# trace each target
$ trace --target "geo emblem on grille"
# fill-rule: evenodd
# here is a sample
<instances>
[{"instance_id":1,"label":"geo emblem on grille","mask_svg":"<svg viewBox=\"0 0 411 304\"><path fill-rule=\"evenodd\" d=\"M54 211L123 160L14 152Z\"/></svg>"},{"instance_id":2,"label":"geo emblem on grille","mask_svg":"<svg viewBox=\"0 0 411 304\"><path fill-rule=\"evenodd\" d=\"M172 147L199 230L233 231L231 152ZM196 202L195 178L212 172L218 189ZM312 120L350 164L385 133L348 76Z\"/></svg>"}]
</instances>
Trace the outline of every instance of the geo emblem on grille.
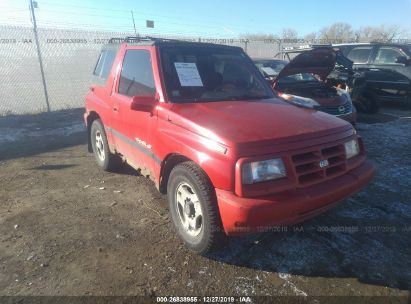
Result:
<instances>
[{"instance_id":1,"label":"geo emblem on grille","mask_svg":"<svg viewBox=\"0 0 411 304\"><path fill-rule=\"evenodd\" d=\"M320 168L324 168L330 165L329 164L329 163L327 159L323 159L325 160L320 160L319 165Z\"/></svg>"}]
</instances>

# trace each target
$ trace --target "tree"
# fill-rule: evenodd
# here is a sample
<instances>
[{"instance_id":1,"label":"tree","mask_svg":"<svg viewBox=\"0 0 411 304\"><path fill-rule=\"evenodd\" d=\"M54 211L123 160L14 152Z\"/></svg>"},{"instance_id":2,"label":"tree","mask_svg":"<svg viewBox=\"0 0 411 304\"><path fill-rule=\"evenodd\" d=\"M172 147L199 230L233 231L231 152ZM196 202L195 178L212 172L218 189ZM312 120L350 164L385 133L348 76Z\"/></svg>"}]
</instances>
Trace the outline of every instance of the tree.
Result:
<instances>
[{"instance_id":1,"label":"tree","mask_svg":"<svg viewBox=\"0 0 411 304\"><path fill-rule=\"evenodd\" d=\"M304 36L304 40L308 42L314 43L317 39L317 34L316 32L312 32L312 33L307 34Z\"/></svg>"},{"instance_id":2,"label":"tree","mask_svg":"<svg viewBox=\"0 0 411 304\"><path fill-rule=\"evenodd\" d=\"M282 31L281 36L280 34L281 39L286 40L296 40L298 38L298 34L296 30L291 28L283 28Z\"/></svg>"},{"instance_id":3,"label":"tree","mask_svg":"<svg viewBox=\"0 0 411 304\"><path fill-rule=\"evenodd\" d=\"M258 34L253 34L247 33L245 34L241 34L240 37L241 39L256 40L260 41L265 40L277 40L279 37L277 35L273 34L262 34L264 33Z\"/></svg>"},{"instance_id":4,"label":"tree","mask_svg":"<svg viewBox=\"0 0 411 304\"><path fill-rule=\"evenodd\" d=\"M323 40L324 43L330 43L349 42L355 40L355 37L354 32L351 25L347 23L339 22L338 22L326 27L322 28L319 32L319 39Z\"/></svg>"},{"instance_id":5,"label":"tree","mask_svg":"<svg viewBox=\"0 0 411 304\"><path fill-rule=\"evenodd\" d=\"M402 27L394 25L367 26L354 30L350 24L342 22L338 22L322 28L321 31L309 33L303 37L305 41L312 43L332 43L355 42L370 42L374 41L387 42L392 42L398 39L405 38L410 33ZM252 40L285 40L285 42L301 42L298 38L298 33L295 29L289 28L283 28L279 34L251 34L249 33L240 35L240 38Z\"/></svg>"},{"instance_id":6,"label":"tree","mask_svg":"<svg viewBox=\"0 0 411 304\"><path fill-rule=\"evenodd\" d=\"M395 40L405 36L407 33L407 31L401 27L396 25L381 25L376 27L370 26L363 27L359 29L356 33L357 39L355 39L359 42L370 42L374 41L385 42L391 42Z\"/></svg>"}]
</instances>

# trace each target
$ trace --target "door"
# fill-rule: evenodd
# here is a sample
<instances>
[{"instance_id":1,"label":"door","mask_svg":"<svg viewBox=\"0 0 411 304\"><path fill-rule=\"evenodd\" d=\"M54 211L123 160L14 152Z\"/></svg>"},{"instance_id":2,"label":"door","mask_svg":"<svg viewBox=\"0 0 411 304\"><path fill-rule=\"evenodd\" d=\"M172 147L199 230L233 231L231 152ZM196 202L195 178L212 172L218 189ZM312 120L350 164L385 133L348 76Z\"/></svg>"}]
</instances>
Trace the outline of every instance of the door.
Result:
<instances>
[{"instance_id":1,"label":"door","mask_svg":"<svg viewBox=\"0 0 411 304\"><path fill-rule=\"evenodd\" d=\"M374 88L374 84L371 84L367 81L370 79L374 79L376 74L375 74L377 70L370 68L370 64L372 59L375 55L376 47L371 45L357 45L352 48L347 52L346 57L353 61L353 67L356 71L361 72L364 76L368 86Z\"/></svg>"},{"instance_id":2,"label":"door","mask_svg":"<svg viewBox=\"0 0 411 304\"><path fill-rule=\"evenodd\" d=\"M402 57L407 57L405 53L397 47L387 46L379 46L370 68L374 72L371 78L367 79L368 82L372 83L373 87L379 88L383 96L395 98L403 97L410 88L410 79L405 75L409 68L404 65L406 64L397 63L397 58Z\"/></svg>"},{"instance_id":3,"label":"door","mask_svg":"<svg viewBox=\"0 0 411 304\"><path fill-rule=\"evenodd\" d=\"M115 143L116 150L126 158L127 162L136 168L147 169L153 173L154 156L151 150L150 138L152 129L155 128L156 120L156 113L150 113L131 109L132 100L134 96L149 96L153 97L153 104L156 93L152 66L151 54L149 49L141 48L126 49L120 73L117 78L117 84L111 97L113 104L113 115L112 132Z\"/></svg>"}]
</instances>

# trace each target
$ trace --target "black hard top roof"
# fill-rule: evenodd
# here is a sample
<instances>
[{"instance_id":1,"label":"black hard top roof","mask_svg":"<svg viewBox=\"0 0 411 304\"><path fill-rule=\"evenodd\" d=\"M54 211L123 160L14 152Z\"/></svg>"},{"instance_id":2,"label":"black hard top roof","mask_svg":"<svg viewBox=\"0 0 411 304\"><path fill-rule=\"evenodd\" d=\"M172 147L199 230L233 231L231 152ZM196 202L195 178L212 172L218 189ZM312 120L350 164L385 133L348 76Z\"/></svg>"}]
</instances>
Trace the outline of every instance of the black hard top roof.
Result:
<instances>
[{"instance_id":1,"label":"black hard top roof","mask_svg":"<svg viewBox=\"0 0 411 304\"><path fill-rule=\"evenodd\" d=\"M231 46L220 44L209 43L198 41L193 41L173 39L160 38L147 36L142 37L138 36L130 36L123 38L110 38L109 43L104 46L108 48L113 47L118 47L120 44L125 43L129 45L154 46L152 45L177 45L184 46L182 45L193 46L197 46L206 47L204 46L213 47L223 48L238 49L242 49L236 46Z\"/></svg>"}]
</instances>

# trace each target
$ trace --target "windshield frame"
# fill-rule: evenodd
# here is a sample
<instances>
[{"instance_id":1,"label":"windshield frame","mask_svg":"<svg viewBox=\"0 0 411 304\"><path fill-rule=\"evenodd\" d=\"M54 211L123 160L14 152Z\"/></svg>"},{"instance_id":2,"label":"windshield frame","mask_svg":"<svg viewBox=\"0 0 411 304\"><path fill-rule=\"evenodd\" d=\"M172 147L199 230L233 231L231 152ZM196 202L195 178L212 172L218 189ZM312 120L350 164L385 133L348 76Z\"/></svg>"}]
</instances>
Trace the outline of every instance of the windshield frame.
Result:
<instances>
[{"instance_id":1,"label":"windshield frame","mask_svg":"<svg viewBox=\"0 0 411 304\"><path fill-rule=\"evenodd\" d=\"M233 101L244 101L248 100L253 101L259 99L268 99L278 97L277 93L273 89L266 80L249 56L241 48L223 45L192 43L182 44L169 44L159 45L157 55L158 68L162 84L162 89L165 102L173 104L198 103L216 102ZM184 99L182 96L174 97L170 96L168 86L167 80L165 76L164 69L163 54L164 50L171 47L176 48L180 47L184 49L189 48L198 48L202 49L206 48L228 50L234 53L238 52L243 58L247 68L258 81L266 93L263 97L249 96L242 98L224 98L222 97L217 99L195 98Z\"/></svg>"}]
</instances>

